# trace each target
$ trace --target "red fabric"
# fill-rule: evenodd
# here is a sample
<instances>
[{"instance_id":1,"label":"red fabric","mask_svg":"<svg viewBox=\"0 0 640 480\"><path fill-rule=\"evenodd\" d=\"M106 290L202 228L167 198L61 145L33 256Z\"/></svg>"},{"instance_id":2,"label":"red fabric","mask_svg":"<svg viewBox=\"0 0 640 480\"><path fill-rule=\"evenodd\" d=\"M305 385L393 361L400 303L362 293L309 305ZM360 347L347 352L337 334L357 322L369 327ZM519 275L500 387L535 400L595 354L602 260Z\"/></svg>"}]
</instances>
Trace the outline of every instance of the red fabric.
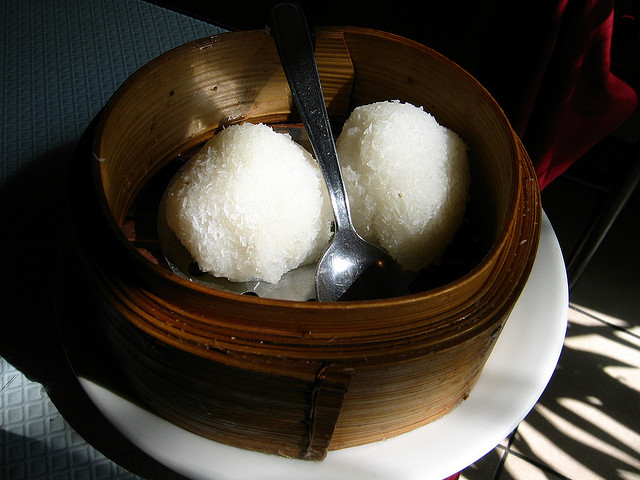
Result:
<instances>
[{"instance_id":1,"label":"red fabric","mask_svg":"<svg viewBox=\"0 0 640 480\"><path fill-rule=\"evenodd\" d=\"M619 127L635 110L638 96L634 90L611 73L611 45L614 22L614 0L538 0L526 2L516 2L509 0L486 0L482 2L452 0L448 2L429 2L430 14L419 19L426 24L416 38L460 64L485 86L504 110L516 132L521 138L535 165L541 187L545 187L592 147Z\"/></svg>"},{"instance_id":2,"label":"red fabric","mask_svg":"<svg viewBox=\"0 0 640 480\"><path fill-rule=\"evenodd\" d=\"M523 115L520 125L515 124L535 165L540 185L543 188L564 171L576 160L625 121L637 107L637 95L629 86L611 73L611 44L614 21L613 0L564 0L559 2L555 19L558 23L557 35L546 65L541 64L545 69L538 93L533 103L530 116Z\"/></svg>"}]
</instances>

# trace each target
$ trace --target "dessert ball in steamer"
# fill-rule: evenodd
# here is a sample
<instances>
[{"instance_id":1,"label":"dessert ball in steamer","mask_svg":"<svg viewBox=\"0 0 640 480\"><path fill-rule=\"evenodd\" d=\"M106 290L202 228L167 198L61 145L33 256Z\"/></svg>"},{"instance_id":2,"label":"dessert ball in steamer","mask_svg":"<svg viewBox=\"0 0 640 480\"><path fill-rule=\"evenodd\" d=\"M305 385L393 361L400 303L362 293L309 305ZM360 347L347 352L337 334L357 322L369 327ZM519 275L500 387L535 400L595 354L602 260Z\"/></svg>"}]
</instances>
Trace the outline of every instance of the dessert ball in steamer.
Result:
<instances>
[{"instance_id":1,"label":"dessert ball in steamer","mask_svg":"<svg viewBox=\"0 0 640 480\"><path fill-rule=\"evenodd\" d=\"M432 115L413 105L396 101L385 101L357 107L348 118L337 141L338 150L355 226L364 237L386 249L405 270L417 271L438 259L442 254L462 222L466 207L470 178L466 144L456 133L439 124Z\"/></svg>"},{"instance_id":2,"label":"dessert ball in steamer","mask_svg":"<svg viewBox=\"0 0 640 480\"><path fill-rule=\"evenodd\" d=\"M259 280L274 283L286 272L308 262L315 261L326 247L331 234L332 213L321 174L317 165L310 154L287 135L276 132L266 125L246 123L232 126L215 135L184 168L169 189L165 203L167 223L198 263L200 269L236 282Z\"/></svg>"}]
</instances>

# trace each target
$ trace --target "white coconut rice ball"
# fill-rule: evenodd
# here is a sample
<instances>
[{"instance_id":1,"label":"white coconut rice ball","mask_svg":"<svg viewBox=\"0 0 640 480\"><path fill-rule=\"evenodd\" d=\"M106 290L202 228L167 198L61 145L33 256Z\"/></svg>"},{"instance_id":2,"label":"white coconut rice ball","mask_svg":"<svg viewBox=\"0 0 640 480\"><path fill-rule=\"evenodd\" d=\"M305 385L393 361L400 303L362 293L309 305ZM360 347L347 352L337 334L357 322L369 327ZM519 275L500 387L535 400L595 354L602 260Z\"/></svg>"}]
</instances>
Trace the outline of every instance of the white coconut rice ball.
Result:
<instances>
[{"instance_id":1,"label":"white coconut rice ball","mask_svg":"<svg viewBox=\"0 0 640 480\"><path fill-rule=\"evenodd\" d=\"M325 249L330 238L333 216L323 180L317 164L309 153L285 134L278 133L266 125L245 123L227 128L215 135L185 167L177 179L169 188L165 203L167 223L198 264L201 270L238 282L257 280L276 283L283 274L305 263L315 261Z\"/></svg>"},{"instance_id":2,"label":"white coconut rice ball","mask_svg":"<svg viewBox=\"0 0 640 480\"><path fill-rule=\"evenodd\" d=\"M439 259L463 220L470 181L467 146L457 134L438 123L434 117L421 108L397 101L385 101L355 108L347 120L337 141L337 147L355 226L362 236L386 249L405 270L416 271Z\"/></svg>"}]
</instances>

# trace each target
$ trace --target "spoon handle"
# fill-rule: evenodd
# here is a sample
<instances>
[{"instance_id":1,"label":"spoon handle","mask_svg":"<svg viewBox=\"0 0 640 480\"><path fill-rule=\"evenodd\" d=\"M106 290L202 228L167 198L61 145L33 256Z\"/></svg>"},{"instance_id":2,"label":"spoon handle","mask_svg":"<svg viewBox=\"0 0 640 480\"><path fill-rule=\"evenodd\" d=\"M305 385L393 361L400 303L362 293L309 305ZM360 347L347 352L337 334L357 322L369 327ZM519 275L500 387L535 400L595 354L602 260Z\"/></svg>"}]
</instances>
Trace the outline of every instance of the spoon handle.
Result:
<instances>
[{"instance_id":1,"label":"spoon handle","mask_svg":"<svg viewBox=\"0 0 640 480\"><path fill-rule=\"evenodd\" d=\"M278 51L294 100L302 119L326 183L334 212L336 223L336 231L353 229L347 196L341 172L334 140L331 132L331 128L317 68L311 36L304 13L298 5L291 3L280 3L271 10L273 33Z\"/></svg>"}]
</instances>

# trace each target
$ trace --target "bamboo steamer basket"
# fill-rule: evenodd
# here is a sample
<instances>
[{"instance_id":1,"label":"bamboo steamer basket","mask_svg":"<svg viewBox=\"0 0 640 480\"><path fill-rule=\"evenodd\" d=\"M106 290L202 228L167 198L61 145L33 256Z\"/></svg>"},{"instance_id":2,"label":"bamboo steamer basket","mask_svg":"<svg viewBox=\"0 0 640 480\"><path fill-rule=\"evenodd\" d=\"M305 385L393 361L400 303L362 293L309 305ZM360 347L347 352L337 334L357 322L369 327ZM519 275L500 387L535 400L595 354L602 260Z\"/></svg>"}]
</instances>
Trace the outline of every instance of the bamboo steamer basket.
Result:
<instances>
[{"instance_id":1,"label":"bamboo steamer basket","mask_svg":"<svg viewBox=\"0 0 640 480\"><path fill-rule=\"evenodd\" d=\"M77 249L85 267L106 336L126 376L141 399L159 415L188 430L229 445L298 458L321 460L330 451L377 441L407 432L447 414L469 395L529 275L537 248L541 215L539 191L530 160L497 103L467 72L429 48L395 35L363 28L319 28L316 33L316 56L330 116L339 125L355 106L393 98L419 105L462 136L470 148L473 185L468 210L475 215L482 255L466 273L444 285L398 298L373 301L329 303L276 300L229 293L191 282L172 273L162 261L152 220L145 235L139 211L134 235L128 227L132 209L147 201L151 220L158 207L158 195L139 199L150 185L166 186L168 180L162 172L173 159L199 146L225 125L242 122L286 123L298 120L272 37L264 31L236 32L205 38L176 48L139 69L117 91L85 134L72 166L72 217Z\"/></svg>"}]
</instances>

